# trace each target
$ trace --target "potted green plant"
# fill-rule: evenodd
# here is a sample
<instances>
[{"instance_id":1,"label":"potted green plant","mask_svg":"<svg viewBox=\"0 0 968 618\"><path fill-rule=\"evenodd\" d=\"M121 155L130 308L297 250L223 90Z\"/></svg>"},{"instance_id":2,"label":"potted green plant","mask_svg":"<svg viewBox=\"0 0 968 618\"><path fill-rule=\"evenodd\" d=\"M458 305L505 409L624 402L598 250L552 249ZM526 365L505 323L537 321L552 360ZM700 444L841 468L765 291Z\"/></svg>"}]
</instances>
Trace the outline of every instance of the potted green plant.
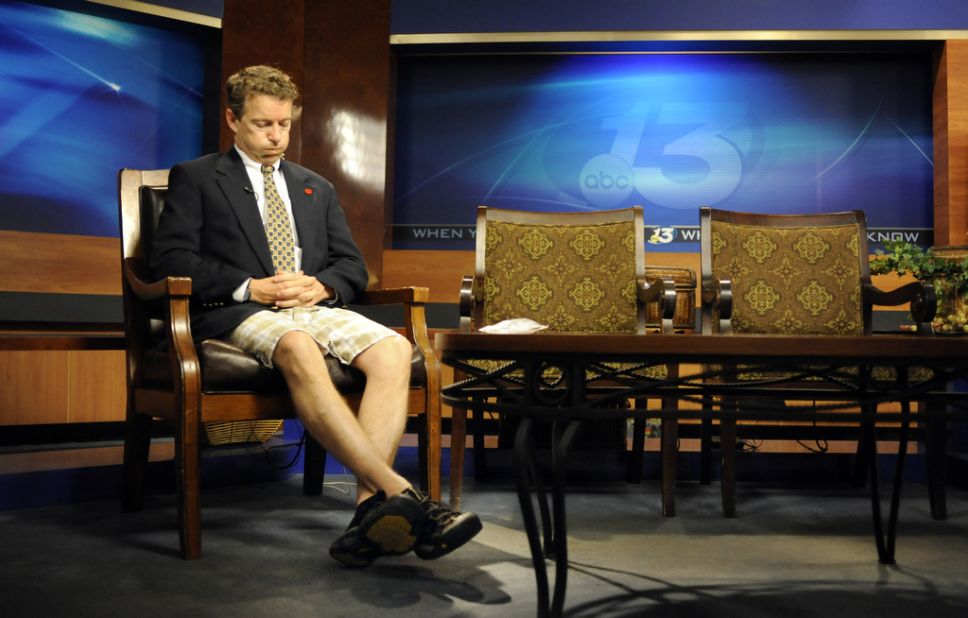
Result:
<instances>
[{"instance_id":1,"label":"potted green plant","mask_svg":"<svg viewBox=\"0 0 968 618\"><path fill-rule=\"evenodd\" d=\"M926 249L911 243L899 241L884 242L886 251L876 250L877 257L871 261L871 274L888 274L894 272L899 276L910 274L920 281L933 285L938 299L938 310L933 325L936 331L968 333L968 261L965 251L937 250L933 248Z\"/></svg>"}]
</instances>

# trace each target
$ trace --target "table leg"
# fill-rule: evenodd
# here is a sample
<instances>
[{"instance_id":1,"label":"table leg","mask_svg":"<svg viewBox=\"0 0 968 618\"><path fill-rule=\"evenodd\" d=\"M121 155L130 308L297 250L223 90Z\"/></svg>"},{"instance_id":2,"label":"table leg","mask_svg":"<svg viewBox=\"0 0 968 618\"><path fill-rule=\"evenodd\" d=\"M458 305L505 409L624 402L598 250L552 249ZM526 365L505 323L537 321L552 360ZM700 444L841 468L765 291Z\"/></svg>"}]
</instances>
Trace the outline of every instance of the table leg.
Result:
<instances>
[{"instance_id":1,"label":"table leg","mask_svg":"<svg viewBox=\"0 0 968 618\"><path fill-rule=\"evenodd\" d=\"M544 486L544 481L537 461L537 457L533 445L533 437L532 440L532 447L529 454L529 462L530 478L534 485L534 489L540 515L541 529L543 536L543 551L546 558L553 557L555 552L554 541L554 537L551 512L549 508L547 496Z\"/></svg>"},{"instance_id":2,"label":"table leg","mask_svg":"<svg viewBox=\"0 0 968 618\"><path fill-rule=\"evenodd\" d=\"M895 564L896 530L899 508L901 488L903 481L903 470L906 457L910 419L910 402L901 402L902 410L897 459L891 494L886 534L882 519L875 428L876 405L864 404L863 409L863 430L865 439L869 440L868 459L871 503L875 541L879 562L886 564Z\"/></svg>"},{"instance_id":3,"label":"table leg","mask_svg":"<svg viewBox=\"0 0 968 618\"><path fill-rule=\"evenodd\" d=\"M554 556L556 565L554 591L551 612L551 616L558 616L562 614L567 584L568 560L565 497L565 479L567 463L567 456L578 430L582 423L578 421L571 421L560 434L556 431L555 440L552 445L553 479Z\"/></svg>"},{"instance_id":4,"label":"table leg","mask_svg":"<svg viewBox=\"0 0 968 618\"><path fill-rule=\"evenodd\" d=\"M540 473L535 467L532 419L523 418L517 430L514 446L514 463L517 491L535 572L538 608L537 615L542 618L547 616L558 617L562 614L566 592L568 564L565 494L565 483L567 456L581 425L581 421L572 421L561 431L557 422L553 430L552 451L553 479L552 490L552 511L548 521L542 522L549 551L544 551L532 501L531 488L532 482L540 487ZM555 575L554 590L549 603L549 585L545 558L552 556L555 560ZM539 506L546 510L546 502L543 491L538 495ZM553 532L549 535L549 525L553 527Z\"/></svg>"},{"instance_id":5,"label":"table leg","mask_svg":"<svg viewBox=\"0 0 968 618\"><path fill-rule=\"evenodd\" d=\"M514 443L514 465L516 485L523 521L528 541L535 573L537 593L537 617L542 618L549 616L549 588L545 560L531 497L531 483L530 474L534 450L531 419L522 418L516 432Z\"/></svg>"}]
</instances>

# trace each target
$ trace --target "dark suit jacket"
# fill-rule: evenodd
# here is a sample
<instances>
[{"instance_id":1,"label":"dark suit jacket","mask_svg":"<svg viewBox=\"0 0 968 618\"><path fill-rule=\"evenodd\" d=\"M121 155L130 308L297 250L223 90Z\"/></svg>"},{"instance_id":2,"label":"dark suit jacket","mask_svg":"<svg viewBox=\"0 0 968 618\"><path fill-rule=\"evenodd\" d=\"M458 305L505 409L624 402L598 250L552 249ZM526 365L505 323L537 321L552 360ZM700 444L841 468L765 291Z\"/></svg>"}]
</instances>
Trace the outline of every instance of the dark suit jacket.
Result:
<instances>
[{"instance_id":1,"label":"dark suit jacket","mask_svg":"<svg viewBox=\"0 0 968 618\"><path fill-rule=\"evenodd\" d=\"M233 146L227 153L216 153L176 165L170 171L167 197L150 250L149 263L155 277L186 276L192 278L192 297L191 306L193 339L200 340L224 335L265 306L250 302L236 303L231 294L248 278L263 278L274 274L268 243L254 193L240 157ZM353 240L334 188L325 178L301 166L283 161L280 168L285 177L302 252L302 270L335 290L341 302L350 303L367 285L368 275L361 253Z\"/></svg>"}]
</instances>

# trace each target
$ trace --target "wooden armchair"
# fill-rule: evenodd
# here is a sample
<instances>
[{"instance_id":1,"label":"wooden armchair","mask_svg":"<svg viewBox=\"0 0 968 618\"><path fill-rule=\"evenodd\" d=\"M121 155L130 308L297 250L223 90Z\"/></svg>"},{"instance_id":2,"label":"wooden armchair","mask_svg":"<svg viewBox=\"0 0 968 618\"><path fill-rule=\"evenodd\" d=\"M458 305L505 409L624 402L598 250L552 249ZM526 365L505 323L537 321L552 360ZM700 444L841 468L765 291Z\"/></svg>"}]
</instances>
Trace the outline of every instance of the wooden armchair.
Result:
<instances>
[{"instance_id":1,"label":"wooden armchair","mask_svg":"<svg viewBox=\"0 0 968 618\"><path fill-rule=\"evenodd\" d=\"M675 328L693 328L695 276L690 269L663 268L648 275L645 267L643 213L641 207L610 211L579 213L544 213L496 209L479 206L476 227L476 275L463 277L460 299L460 329L470 331L511 318L529 318L549 326L549 330L561 332L617 332L645 334L650 324L669 333ZM454 410L451 438L451 506L460 507L466 428L466 410ZM631 480L640 480L644 432L644 419L636 419L634 446L629 475ZM485 466L481 418L475 416L474 450L476 473ZM668 370L665 366L649 368L658 376Z\"/></svg>"},{"instance_id":2,"label":"wooden armchair","mask_svg":"<svg viewBox=\"0 0 968 618\"><path fill-rule=\"evenodd\" d=\"M123 170L119 173L119 200L122 255L122 274L128 384L124 462L123 508L127 511L142 510L144 483L153 417L171 421L174 426L178 514L181 555L188 560L201 557L201 527L199 461L203 425L210 422L253 421L294 417L294 412L284 380L277 371L267 369L251 355L218 339L193 344L189 323L190 278L171 277L153 282L144 263L163 204L168 182L168 170ZM419 417L419 446L422 486L435 500L440 498L440 433L439 364L426 332L425 307L430 292L425 288L408 288L366 291L358 304L403 304L406 336L414 345L409 413ZM326 452L307 434L304 464L304 494L321 493ZM327 358L331 377L352 406L357 405L365 380L362 373Z\"/></svg>"},{"instance_id":3,"label":"wooden armchair","mask_svg":"<svg viewBox=\"0 0 968 618\"><path fill-rule=\"evenodd\" d=\"M872 307L912 304L912 314L919 323L919 334L930 334L935 300L931 288L915 282L888 293L871 285L866 221L862 211L805 215L771 215L734 212L703 207L701 211L702 329L703 333L742 333L848 335L870 335L872 331ZM724 514L734 517L737 434L745 429L731 419L719 422ZM784 383L784 375L753 374L734 367L736 380L773 378L777 388L822 389L823 384L799 382L794 384ZM816 439L827 428L814 424L799 426L786 424L775 427L776 433L806 439ZM708 458L711 423L704 424L703 453ZM882 379L894 379L892 368L874 368ZM861 440L859 449L876 447Z\"/></svg>"}]
</instances>

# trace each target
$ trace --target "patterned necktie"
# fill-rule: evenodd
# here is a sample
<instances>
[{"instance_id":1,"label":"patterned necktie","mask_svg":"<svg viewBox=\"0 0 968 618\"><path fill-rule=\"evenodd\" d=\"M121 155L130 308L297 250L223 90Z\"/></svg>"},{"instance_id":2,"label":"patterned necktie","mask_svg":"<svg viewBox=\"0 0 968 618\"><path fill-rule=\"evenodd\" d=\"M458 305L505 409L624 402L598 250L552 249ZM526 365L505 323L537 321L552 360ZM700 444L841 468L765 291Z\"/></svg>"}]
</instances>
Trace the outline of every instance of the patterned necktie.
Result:
<instances>
[{"instance_id":1,"label":"patterned necktie","mask_svg":"<svg viewBox=\"0 0 968 618\"><path fill-rule=\"evenodd\" d=\"M266 209L266 218L265 227L274 268L288 272L295 272L294 244L290 219L286 207L279 194L273 179L274 166L264 165L260 168L263 174Z\"/></svg>"}]
</instances>

